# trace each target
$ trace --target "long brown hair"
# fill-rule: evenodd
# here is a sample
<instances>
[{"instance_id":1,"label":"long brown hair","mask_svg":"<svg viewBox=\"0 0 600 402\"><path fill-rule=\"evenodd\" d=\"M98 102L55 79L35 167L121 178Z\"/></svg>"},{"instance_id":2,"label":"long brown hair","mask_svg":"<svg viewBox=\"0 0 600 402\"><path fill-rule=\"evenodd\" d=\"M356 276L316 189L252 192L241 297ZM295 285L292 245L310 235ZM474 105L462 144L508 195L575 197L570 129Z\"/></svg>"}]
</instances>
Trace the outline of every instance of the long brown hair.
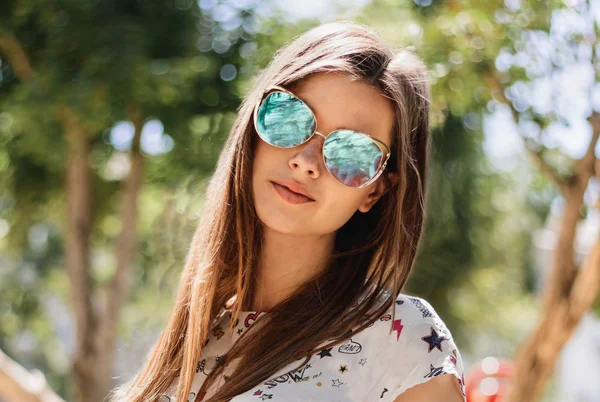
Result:
<instances>
[{"instance_id":1,"label":"long brown hair","mask_svg":"<svg viewBox=\"0 0 600 402\"><path fill-rule=\"evenodd\" d=\"M337 232L334 253L328 268L317 273L288 297L255 322L237 341L205 380L209 386L221 374L229 362L238 361L226 382L208 401L215 402L226 401L256 386L290 363L305 358L298 367L310 361L310 357L321 350L344 342L388 310L404 285L411 270L421 235L425 207L427 158L429 153L429 115L430 93L427 68L410 47L392 51L373 29L352 21L342 21L324 24L304 32L278 51L272 61L255 80L253 88L238 108L237 118L220 156L206 193L206 206L189 250L173 310L166 326L139 373L127 384L113 391L113 400L133 402L155 401L178 376L177 401L185 401L190 392L196 368L214 320L227 302L232 300L230 332L241 311L245 311L253 298L253 279L259 263L263 228L254 209L254 201L251 189L253 146L256 137L252 117L253 108L269 85L291 86L313 73L333 71L340 72L372 85L393 102L396 117L392 137L392 155L386 170L398 173L398 179L367 213L356 212Z\"/></svg>"}]
</instances>

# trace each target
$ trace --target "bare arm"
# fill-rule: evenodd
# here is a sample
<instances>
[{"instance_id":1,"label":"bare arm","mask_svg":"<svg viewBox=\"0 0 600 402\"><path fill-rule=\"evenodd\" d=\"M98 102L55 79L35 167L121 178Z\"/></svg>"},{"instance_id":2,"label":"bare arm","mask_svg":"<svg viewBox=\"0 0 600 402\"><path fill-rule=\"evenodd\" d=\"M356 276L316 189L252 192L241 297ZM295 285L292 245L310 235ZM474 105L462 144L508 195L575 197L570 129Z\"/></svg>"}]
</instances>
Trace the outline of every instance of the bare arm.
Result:
<instances>
[{"instance_id":1,"label":"bare arm","mask_svg":"<svg viewBox=\"0 0 600 402\"><path fill-rule=\"evenodd\" d=\"M424 383L411 387L397 397L393 402L464 402L464 400L456 377L451 374L443 374L429 380Z\"/></svg>"}]
</instances>

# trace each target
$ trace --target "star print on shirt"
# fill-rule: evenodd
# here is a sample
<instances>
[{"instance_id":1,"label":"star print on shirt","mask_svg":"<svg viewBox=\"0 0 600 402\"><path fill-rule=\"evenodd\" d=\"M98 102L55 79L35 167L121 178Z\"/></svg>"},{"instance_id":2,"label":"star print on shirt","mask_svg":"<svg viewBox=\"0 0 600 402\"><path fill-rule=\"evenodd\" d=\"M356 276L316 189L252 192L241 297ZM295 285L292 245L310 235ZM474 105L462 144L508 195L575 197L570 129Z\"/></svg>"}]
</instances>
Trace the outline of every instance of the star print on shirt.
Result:
<instances>
[{"instance_id":1,"label":"star print on shirt","mask_svg":"<svg viewBox=\"0 0 600 402\"><path fill-rule=\"evenodd\" d=\"M238 335L242 333L243 331L242 327L241 329L240 327L237 331L237 333Z\"/></svg>"},{"instance_id":2,"label":"star print on shirt","mask_svg":"<svg viewBox=\"0 0 600 402\"><path fill-rule=\"evenodd\" d=\"M325 349L318 353L316 354L319 355L321 359L324 357L332 357L331 353L329 352L334 348L327 348L329 349Z\"/></svg>"},{"instance_id":3,"label":"star print on shirt","mask_svg":"<svg viewBox=\"0 0 600 402\"><path fill-rule=\"evenodd\" d=\"M337 370L340 371L342 373L343 373L348 370L347 366L345 365L341 365L339 369Z\"/></svg>"},{"instance_id":4,"label":"star print on shirt","mask_svg":"<svg viewBox=\"0 0 600 402\"><path fill-rule=\"evenodd\" d=\"M221 338L225 333L220 325L217 325L215 328L214 327L212 332L214 337L215 336L217 339L217 340Z\"/></svg>"},{"instance_id":5,"label":"star print on shirt","mask_svg":"<svg viewBox=\"0 0 600 402\"><path fill-rule=\"evenodd\" d=\"M444 351L442 349L442 342L447 339L443 337L438 336L438 334L432 326L431 329L431 335L427 336L421 338L423 341L428 343L428 352L430 353L434 348L438 348L440 351Z\"/></svg>"},{"instance_id":6,"label":"star print on shirt","mask_svg":"<svg viewBox=\"0 0 600 402\"><path fill-rule=\"evenodd\" d=\"M342 385L346 383L343 383L337 379L333 379L332 382L332 386L338 387L338 388Z\"/></svg>"},{"instance_id":7,"label":"star print on shirt","mask_svg":"<svg viewBox=\"0 0 600 402\"><path fill-rule=\"evenodd\" d=\"M367 359L368 358L363 358L365 359L361 359L359 363L359 365L360 363L363 367L365 363L366 365Z\"/></svg>"}]
</instances>

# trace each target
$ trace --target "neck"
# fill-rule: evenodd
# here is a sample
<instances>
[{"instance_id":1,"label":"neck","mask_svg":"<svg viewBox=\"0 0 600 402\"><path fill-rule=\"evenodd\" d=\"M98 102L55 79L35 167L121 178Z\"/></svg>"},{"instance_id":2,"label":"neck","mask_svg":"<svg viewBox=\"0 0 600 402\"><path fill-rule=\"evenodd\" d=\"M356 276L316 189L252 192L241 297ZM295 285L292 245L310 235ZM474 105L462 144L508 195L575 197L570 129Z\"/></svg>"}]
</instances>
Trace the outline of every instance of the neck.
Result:
<instances>
[{"instance_id":1,"label":"neck","mask_svg":"<svg viewBox=\"0 0 600 402\"><path fill-rule=\"evenodd\" d=\"M330 261L335 239L335 232L320 236L314 235L300 236L281 233L265 227L264 232L261 260L256 278L253 299L250 307L251 311L268 311L291 294L314 275L326 268Z\"/></svg>"}]
</instances>

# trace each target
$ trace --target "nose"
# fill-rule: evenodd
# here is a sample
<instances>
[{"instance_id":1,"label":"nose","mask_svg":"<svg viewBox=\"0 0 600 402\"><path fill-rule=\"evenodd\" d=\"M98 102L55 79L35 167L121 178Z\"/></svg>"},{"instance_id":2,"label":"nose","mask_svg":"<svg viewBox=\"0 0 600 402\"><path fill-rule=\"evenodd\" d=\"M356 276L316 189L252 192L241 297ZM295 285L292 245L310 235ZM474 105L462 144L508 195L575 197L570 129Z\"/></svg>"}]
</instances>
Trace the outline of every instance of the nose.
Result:
<instances>
[{"instance_id":1,"label":"nose","mask_svg":"<svg viewBox=\"0 0 600 402\"><path fill-rule=\"evenodd\" d=\"M289 167L293 170L299 170L302 175L307 174L310 178L315 179L319 177L323 167L322 166L323 162L322 149L324 140L321 134L315 133L315 135L306 143L301 146L299 151L291 157L288 163Z\"/></svg>"}]
</instances>

